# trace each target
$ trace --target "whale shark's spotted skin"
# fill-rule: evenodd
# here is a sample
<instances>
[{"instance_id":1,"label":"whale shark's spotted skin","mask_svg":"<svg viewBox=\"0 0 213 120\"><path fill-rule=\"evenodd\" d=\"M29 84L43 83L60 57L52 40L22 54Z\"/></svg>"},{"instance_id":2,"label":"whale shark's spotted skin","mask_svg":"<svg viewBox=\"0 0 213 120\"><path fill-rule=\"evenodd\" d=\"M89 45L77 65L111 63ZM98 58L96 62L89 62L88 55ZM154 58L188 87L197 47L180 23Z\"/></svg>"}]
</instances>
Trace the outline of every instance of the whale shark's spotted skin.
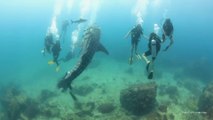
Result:
<instances>
[{"instance_id":1,"label":"whale shark's spotted skin","mask_svg":"<svg viewBox=\"0 0 213 120\"><path fill-rule=\"evenodd\" d=\"M82 53L78 62L72 70L67 72L65 76L59 81L57 86L58 86L59 89L62 89L62 91L66 91L67 89L71 89L71 85L72 81L82 73L89 64L91 61L93 57L97 51L101 51L107 54L109 54L107 50L105 48L100 42L100 39L101 31L98 27L94 26L90 27L85 31L85 32L83 36L83 42Z\"/></svg>"}]
</instances>

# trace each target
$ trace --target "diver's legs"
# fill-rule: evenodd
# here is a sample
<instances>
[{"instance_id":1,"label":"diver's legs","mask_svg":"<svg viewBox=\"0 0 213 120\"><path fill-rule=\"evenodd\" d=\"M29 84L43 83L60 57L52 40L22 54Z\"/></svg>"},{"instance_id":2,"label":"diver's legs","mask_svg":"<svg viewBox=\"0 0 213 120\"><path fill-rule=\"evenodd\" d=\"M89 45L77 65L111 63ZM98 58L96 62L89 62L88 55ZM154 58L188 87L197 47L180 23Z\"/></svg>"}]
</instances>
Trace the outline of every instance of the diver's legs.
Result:
<instances>
[{"instance_id":1,"label":"diver's legs","mask_svg":"<svg viewBox=\"0 0 213 120\"><path fill-rule=\"evenodd\" d=\"M59 54L57 54L53 56L53 60L55 64L56 62L57 68L56 66L56 71L57 73L60 69L59 62L58 60Z\"/></svg>"},{"instance_id":2,"label":"diver's legs","mask_svg":"<svg viewBox=\"0 0 213 120\"><path fill-rule=\"evenodd\" d=\"M138 53L138 43L136 43L135 46L135 54L138 60L141 60L142 59L140 55Z\"/></svg>"},{"instance_id":3,"label":"diver's legs","mask_svg":"<svg viewBox=\"0 0 213 120\"><path fill-rule=\"evenodd\" d=\"M153 78L154 68L154 60L150 60L152 61L148 64L146 65L148 65L147 67L148 71L147 69L148 75L148 79L152 79Z\"/></svg>"},{"instance_id":4,"label":"diver's legs","mask_svg":"<svg viewBox=\"0 0 213 120\"><path fill-rule=\"evenodd\" d=\"M169 35L170 40L170 44L163 50L166 51L172 46L172 45L174 42L172 34L170 37Z\"/></svg>"},{"instance_id":5,"label":"diver's legs","mask_svg":"<svg viewBox=\"0 0 213 120\"><path fill-rule=\"evenodd\" d=\"M164 32L162 35L162 39L164 43L166 38Z\"/></svg>"},{"instance_id":6,"label":"diver's legs","mask_svg":"<svg viewBox=\"0 0 213 120\"><path fill-rule=\"evenodd\" d=\"M142 55L142 57L146 63L146 64L150 63L150 62L146 56L144 52Z\"/></svg>"},{"instance_id":7,"label":"diver's legs","mask_svg":"<svg viewBox=\"0 0 213 120\"><path fill-rule=\"evenodd\" d=\"M138 50L137 52L138 48L138 42L135 42L134 47L135 51L135 55L138 55Z\"/></svg>"},{"instance_id":8,"label":"diver's legs","mask_svg":"<svg viewBox=\"0 0 213 120\"><path fill-rule=\"evenodd\" d=\"M170 37L170 46L174 43L173 36L172 34Z\"/></svg>"},{"instance_id":9,"label":"diver's legs","mask_svg":"<svg viewBox=\"0 0 213 120\"><path fill-rule=\"evenodd\" d=\"M54 63L55 62L58 67L59 65L58 59L59 55L54 55L53 58Z\"/></svg>"},{"instance_id":10,"label":"diver's legs","mask_svg":"<svg viewBox=\"0 0 213 120\"><path fill-rule=\"evenodd\" d=\"M129 60L129 64L131 65L133 61L133 54L134 48L134 44L132 44L131 48L131 52Z\"/></svg>"}]
</instances>

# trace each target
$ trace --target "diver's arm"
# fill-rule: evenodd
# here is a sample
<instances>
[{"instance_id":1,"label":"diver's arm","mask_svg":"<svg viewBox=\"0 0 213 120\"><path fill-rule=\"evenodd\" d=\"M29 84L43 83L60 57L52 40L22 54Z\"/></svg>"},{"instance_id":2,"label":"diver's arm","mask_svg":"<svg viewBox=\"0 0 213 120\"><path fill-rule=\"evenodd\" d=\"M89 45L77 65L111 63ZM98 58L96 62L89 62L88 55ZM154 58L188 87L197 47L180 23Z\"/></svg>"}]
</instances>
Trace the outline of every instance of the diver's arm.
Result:
<instances>
[{"instance_id":1,"label":"diver's arm","mask_svg":"<svg viewBox=\"0 0 213 120\"><path fill-rule=\"evenodd\" d=\"M127 39L129 36L131 32L130 30L124 37L124 39Z\"/></svg>"},{"instance_id":2,"label":"diver's arm","mask_svg":"<svg viewBox=\"0 0 213 120\"><path fill-rule=\"evenodd\" d=\"M147 40L149 40L149 37L145 35L141 35Z\"/></svg>"},{"instance_id":3,"label":"diver's arm","mask_svg":"<svg viewBox=\"0 0 213 120\"><path fill-rule=\"evenodd\" d=\"M167 51L173 44L174 42L172 37L170 40L170 44L162 51Z\"/></svg>"}]
</instances>

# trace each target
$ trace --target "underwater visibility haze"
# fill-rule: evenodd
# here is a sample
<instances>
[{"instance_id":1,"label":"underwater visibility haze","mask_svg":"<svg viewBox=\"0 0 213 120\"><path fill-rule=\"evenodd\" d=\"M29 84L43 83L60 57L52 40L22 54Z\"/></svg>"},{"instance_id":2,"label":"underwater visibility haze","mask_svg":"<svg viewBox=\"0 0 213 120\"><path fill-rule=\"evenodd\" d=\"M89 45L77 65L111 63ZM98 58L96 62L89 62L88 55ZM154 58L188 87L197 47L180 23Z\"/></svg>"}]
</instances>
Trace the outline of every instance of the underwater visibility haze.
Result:
<instances>
[{"instance_id":1,"label":"underwater visibility haze","mask_svg":"<svg viewBox=\"0 0 213 120\"><path fill-rule=\"evenodd\" d=\"M92 120L96 119L101 120L162 120L166 119L173 120L208 120L212 120L213 94L213 49L212 45L213 17L212 13L213 9L213 2L210 0L187 0L183 1L177 0L6 0L0 0L0 34L1 38L0 43L0 120ZM170 38L167 36L165 42L160 43L161 47L158 53L154 56L154 60L149 56L147 57L151 62L147 64L143 57L144 53L150 48L148 46L150 34L155 33L162 41L163 25L167 18L170 19L174 29L172 35L174 42L165 52L164 50L170 43ZM142 34L138 43L138 47L137 54L133 53L131 58L131 42L132 34L125 38L128 32L138 25L142 26ZM150 80L150 68L153 75ZM51 38L54 41L47 41Z\"/></svg>"}]
</instances>

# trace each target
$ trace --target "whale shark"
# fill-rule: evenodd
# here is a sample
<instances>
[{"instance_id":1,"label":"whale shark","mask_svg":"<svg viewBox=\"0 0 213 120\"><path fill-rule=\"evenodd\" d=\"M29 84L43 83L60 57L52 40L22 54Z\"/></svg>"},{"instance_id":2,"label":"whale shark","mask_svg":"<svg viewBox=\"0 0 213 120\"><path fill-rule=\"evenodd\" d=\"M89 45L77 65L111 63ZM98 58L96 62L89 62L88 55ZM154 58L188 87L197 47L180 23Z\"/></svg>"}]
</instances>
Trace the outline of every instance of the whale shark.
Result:
<instances>
[{"instance_id":1,"label":"whale shark","mask_svg":"<svg viewBox=\"0 0 213 120\"><path fill-rule=\"evenodd\" d=\"M67 89L71 90L72 88L71 84L87 67L91 62L95 54L95 53L100 51L103 52L108 55L109 53L106 48L102 45L100 41L101 31L99 27L95 26L91 26L87 28L84 33L83 36L82 50L80 56L80 58L76 65L70 70L66 72L66 73L60 81L58 82L57 87L63 91L67 91Z\"/></svg>"}]
</instances>

